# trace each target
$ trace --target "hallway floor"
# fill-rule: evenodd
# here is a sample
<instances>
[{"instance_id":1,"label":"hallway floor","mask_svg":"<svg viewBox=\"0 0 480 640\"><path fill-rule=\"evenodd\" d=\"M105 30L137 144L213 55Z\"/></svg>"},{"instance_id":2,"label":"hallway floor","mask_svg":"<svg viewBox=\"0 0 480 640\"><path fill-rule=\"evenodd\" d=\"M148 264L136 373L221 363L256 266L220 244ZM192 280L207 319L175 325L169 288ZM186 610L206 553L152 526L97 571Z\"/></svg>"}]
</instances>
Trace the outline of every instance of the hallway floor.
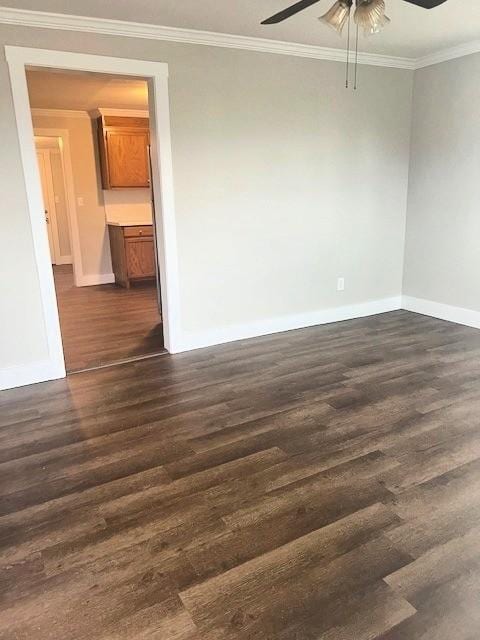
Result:
<instances>
[{"instance_id":1,"label":"hallway floor","mask_svg":"<svg viewBox=\"0 0 480 640\"><path fill-rule=\"evenodd\" d=\"M162 326L156 299L156 288L154 282L148 282L135 285L128 290L112 284L84 287L74 287L72 265L54 266L54 277L60 316L61 328L67 371L71 372L105 365L134 358L156 354L164 351Z\"/></svg>"}]
</instances>

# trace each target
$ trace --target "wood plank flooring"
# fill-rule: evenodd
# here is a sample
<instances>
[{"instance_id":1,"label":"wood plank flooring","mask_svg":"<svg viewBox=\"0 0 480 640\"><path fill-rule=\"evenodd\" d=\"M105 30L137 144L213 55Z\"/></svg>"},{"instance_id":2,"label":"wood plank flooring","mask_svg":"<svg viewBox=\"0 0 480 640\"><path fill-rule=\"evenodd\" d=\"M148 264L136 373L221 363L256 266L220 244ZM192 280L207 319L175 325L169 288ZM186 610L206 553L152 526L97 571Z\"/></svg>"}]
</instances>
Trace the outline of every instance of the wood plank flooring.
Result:
<instances>
[{"instance_id":1,"label":"wood plank flooring","mask_svg":"<svg viewBox=\"0 0 480 640\"><path fill-rule=\"evenodd\" d=\"M474 640L480 638L480 331L401 311L374 317L275 335L174 356L166 356L95 371L0 394L0 639L5 640Z\"/></svg>"},{"instance_id":2,"label":"wood plank flooring","mask_svg":"<svg viewBox=\"0 0 480 640\"><path fill-rule=\"evenodd\" d=\"M113 284L83 287L74 287L72 265L67 265L54 266L54 275L67 371L72 372L94 367L102 366L137 357L143 357L163 352L163 330L157 304L155 283L151 281L135 284L128 290Z\"/></svg>"}]
</instances>

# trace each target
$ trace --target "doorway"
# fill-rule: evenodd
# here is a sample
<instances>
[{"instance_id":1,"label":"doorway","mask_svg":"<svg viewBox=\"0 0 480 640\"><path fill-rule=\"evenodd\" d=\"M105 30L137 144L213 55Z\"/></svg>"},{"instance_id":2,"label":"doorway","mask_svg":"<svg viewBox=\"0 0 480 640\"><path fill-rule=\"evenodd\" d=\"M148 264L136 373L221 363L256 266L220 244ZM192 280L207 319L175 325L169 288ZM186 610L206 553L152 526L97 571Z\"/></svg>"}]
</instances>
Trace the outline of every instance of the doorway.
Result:
<instances>
[{"instance_id":1,"label":"doorway","mask_svg":"<svg viewBox=\"0 0 480 640\"><path fill-rule=\"evenodd\" d=\"M71 244L69 226L69 216L66 183L63 162L63 155L61 139L55 136L45 136L35 135L35 144L41 183L44 206L45 220L47 231L52 265L72 265Z\"/></svg>"},{"instance_id":2,"label":"doorway","mask_svg":"<svg viewBox=\"0 0 480 640\"><path fill-rule=\"evenodd\" d=\"M6 47L19 134L36 258L40 280L49 349L49 365L32 375L31 382L65 376L64 347L69 340L60 331L62 308L61 297L67 292L72 293L73 272L68 264L53 266L59 270L55 283L51 253L55 253L54 237L49 243L49 232L46 226L41 179L42 170L38 163L28 96L27 69L85 72L137 78L141 77L146 82L150 99L148 107L149 133L151 152L151 186L153 190L151 200L156 215L152 220L152 241L155 245L156 274L160 280L158 298L161 302L162 343L168 352L178 351L178 277L176 248L167 74L167 68L164 64L51 51ZM133 291L139 301L146 298L147 277L138 278L139 282L123 291L113 273L100 274L106 281L89 283L84 281L76 292L91 300L97 293L108 294L108 305L114 301L115 295ZM120 316L124 325L130 318L132 327L138 329L139 325L148 315L144 310L137 314L123 300L115 312L97 316L97 324L101 331L96 344L97 350L109 339L116 348L103 351L116 352L121 344L121 335L113 332L109 324L109 319ZM114 353L115 362L146 356L134 348L125 354ZM82 195L76 194L77 232L81 230L83 221L81 217ZM153 331L147 332L142 341L143 345L159 337ZM70 297L64 307L72 311L76 307ZM75 252L76 239L71 232L72 256ZM153 296L157 314L157 288ZM95 342L91 336L84 341L90 345ZM126 237L130 237L129 225L125 224ZM70 220L70 232L75 226L75 221ZM82 275L88 279L92 275L83 271ZM109 292L101 288L105 285L109 286ZM55 290L56 283L58 295L58 305ZM112 363L100 362L93 366ZM79 312L74 314L77 318L83 314Z\"/></svg>"},{"instance_id":3,"label":"doorway","mask_svg":"<svg viewBox=\"0 0 480 640\"><path fill-rule=\"evenodd\" d=\"M154 203L151 190L149 146L150 141L148 87L144 79L115 75L29 67L26 72L34 131L45 133L49 126L64 127L70 136L70 162L77 209L67 212L62 164L62 137L35 135L35 143L44 205L45 219L58 306L66 369L70 373L164 353L159 272L155 248ZM76 218L79 250L76 279L73 273L72 260L62 256L62 245L69 245L68 218Z\"/></svg>"}]
</instances>

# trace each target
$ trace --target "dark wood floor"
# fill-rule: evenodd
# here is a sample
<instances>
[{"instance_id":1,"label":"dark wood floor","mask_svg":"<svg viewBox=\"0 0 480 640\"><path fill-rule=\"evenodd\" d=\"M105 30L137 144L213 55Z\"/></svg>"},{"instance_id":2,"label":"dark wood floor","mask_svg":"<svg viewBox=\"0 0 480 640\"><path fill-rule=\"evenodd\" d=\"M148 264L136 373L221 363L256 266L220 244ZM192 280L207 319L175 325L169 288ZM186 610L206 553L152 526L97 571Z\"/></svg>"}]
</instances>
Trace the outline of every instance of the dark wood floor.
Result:
<instances>
[{"instance_id":1,"label":"dark wood floor","mask_svg":"<svg viewBox=\"0 0 480 640\"><path fill-rule=\"evenodd\" d=\"M405 312L396 313L271 336L175 356L166 356L86 373L0 394L0 639L7 640L477 640L480 636L480 331Z\"/></svg>"},{"instance_id":2,"label":"dark wood floor","mask_svg":"<svg viewBox=\"0 0 480 640\"><path fill-rule=\"evenodd\" d=\"M83 287L74 287L72 266L68 265L54 266L54 275L67 371L71 372L93 367L102 366L136 357L141 357L163 352L163 331L157 304L155 283L151 281L132 285L130 290L111 284Z\"/></svg>"}]
</instances>

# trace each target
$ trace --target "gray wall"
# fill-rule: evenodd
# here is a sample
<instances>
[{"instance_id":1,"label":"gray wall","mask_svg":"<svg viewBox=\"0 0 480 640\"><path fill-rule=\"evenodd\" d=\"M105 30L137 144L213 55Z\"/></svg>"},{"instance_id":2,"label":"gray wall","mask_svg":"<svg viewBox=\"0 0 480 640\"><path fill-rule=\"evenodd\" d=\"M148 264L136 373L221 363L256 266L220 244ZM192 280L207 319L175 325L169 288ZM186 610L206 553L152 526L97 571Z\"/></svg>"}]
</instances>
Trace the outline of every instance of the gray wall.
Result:
<instances>
[{"instance_id":1,"label":"gray wall","mask_svg":"<svg viewBox=\"0 0 480 640\"><path fill-rule=\"evenodd\" d=\"M363 66L360 71L360 89L355 93L344 89L344 65L337 63L210 47L5 26L0 26L0 47L6 44L102 54L168 62L170 69L170 93L181 299L181 330L187 333L221 329L234 325L381 299L401 294L413 72L402 70ZM0 138L9 152L0 156L3 229L9 234L5 252L0 253L2 316L0 367L38 361L47 355L16 129L5 60L0 52ZM336 277L345 277L346 291L336 292Z\"/></svg>"},{"instance_id":2,"label":"gray wall","mask_svg":"<svg viewBox=\"0 0 480 640\"><path fill-rule=\"evenodd\" d=\"M405 262L404 294L437 302L480 311L480 127L480 53L419 70L415 78Z\"/></svg>"}]
</instances>

